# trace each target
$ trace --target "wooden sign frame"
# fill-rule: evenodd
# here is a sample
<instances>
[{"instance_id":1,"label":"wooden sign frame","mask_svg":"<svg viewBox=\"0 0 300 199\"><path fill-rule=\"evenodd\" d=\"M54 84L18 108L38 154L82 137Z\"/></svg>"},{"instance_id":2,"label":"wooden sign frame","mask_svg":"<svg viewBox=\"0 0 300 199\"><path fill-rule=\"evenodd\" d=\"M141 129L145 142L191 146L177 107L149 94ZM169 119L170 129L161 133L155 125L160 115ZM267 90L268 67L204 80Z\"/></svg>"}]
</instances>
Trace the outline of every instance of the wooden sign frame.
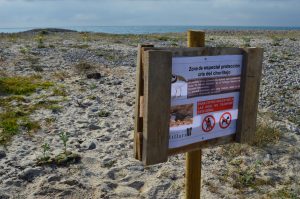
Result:
<instances>
[{"instance_id":1,"label":"wooden sign frame","mask_svg":"<svg viewBox=\"0 0 300 199\"><path fill-rule=\"evenodd\" d=\"M210 47L184 48L156 48L152 45L139 45L138 53L137 68L135 119L134 142L134 150L135 158L142 161L145 165L149 165L166 162L170 155L198 150L203 148L236 142L243 143L249 143L253 140L256 126L257 107L258 103L259 89L262 68L263 48L214 48ZM236 134L212 139L173 149L168 149L169 133L169 118L171 98L171 83L172 57L197 56L215 56L217 55L243 55L243 64L241 78L239 109L237 123L237 130Z\"/></svg>"}]
</instances>

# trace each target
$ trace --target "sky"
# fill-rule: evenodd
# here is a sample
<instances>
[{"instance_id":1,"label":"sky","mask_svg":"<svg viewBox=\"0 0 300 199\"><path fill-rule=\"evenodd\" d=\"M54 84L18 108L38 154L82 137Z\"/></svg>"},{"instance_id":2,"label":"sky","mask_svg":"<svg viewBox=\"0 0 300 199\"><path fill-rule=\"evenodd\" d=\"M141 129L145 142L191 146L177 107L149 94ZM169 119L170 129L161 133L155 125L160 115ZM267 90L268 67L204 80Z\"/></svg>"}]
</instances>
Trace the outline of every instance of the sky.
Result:
<instances>
[{"instance_id":1,"label":"sky","mask_svg":"<svg viewBox=\"0 0 300 199\"><path fill-rule=\"evenodd\" d=\"M0 0L0 28L40 27L55 27L78 26L110 26L151 25L179 25L242 26L300 26L300 0Z\"/></svg>"}]
</instances>

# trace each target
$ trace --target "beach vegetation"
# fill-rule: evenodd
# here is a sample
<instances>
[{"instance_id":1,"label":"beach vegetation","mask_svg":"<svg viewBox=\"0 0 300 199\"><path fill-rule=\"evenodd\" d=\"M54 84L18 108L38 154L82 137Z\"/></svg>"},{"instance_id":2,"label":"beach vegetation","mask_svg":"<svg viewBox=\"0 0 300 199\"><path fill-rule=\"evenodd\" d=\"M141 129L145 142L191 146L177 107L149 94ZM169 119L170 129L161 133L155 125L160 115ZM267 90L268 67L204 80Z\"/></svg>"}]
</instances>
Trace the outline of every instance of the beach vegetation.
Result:
<instances>
[{"instance_id":1,"label":"beach vegetation","mask_svg":"<svg viewBox=\"0 0 300 199\"><path fill-rule=\"evenodd\" d=\"M90 41L89 33L87 32L81 32L80 35L83 42L87 42Z\"/></svg>"},{"instance_id":2,"label":"beach vegetation","mask_svg":"<svg viewBox=\"0 0 300 199\"><path fill-rule=\"evenodd\" d=\"M80 61L76 66L75 64L75 69L78 73L82 73L86 74L86 73L91 71L94 70L95 67L89 63L84 61Z\"/></svg>"},{"instance_id":3,"label":"beach vegetation","mask_svg":"<svg viewBox=\"0 0 300 199\"><path fill-rule=\"evenodd\" d=\"M50 125L56 121L56 118L52 117L47 118L45 119L46 125Z\"/></svg>"},{"instance_id":4,"label":"beach vegetation","mask_svg":"<svg viewBox=\"0 0 300 199\"><path fill-rule=\"evenodd\" d=\"M97 88L97 85L93 83L93 84L90 85L90 89L93 90Z\"/></svg>"},{"instance_id":5,"label":"beach vegetation","mask_svg":"<svg viewBox=\"0 0 300 199\"><path fill-rule=\"evenodd\" d=\"M283 39L279 37L274 36L273 38L272 36L272 44L270 45L275 46L281 46L281 42Z\"/></svg>"},{"instance_id":6,"label":"beach vegetation","mask_svg":"<svg viewBox=\"0 0 300 199\"><path fill-rule=\"evenodd\" d=\"M255 134L255 138L251 144L253 146L260 147L264 147L268 145L269 144L276 144L279 140L281 135L280 131L276 128L272 127L265 123L260 122L257 126L257 128Z\"/></svg>"},{"instance_id":7,"label":"beach vegetation","mask_svg":"<svg viewBox=\"0 0 300 199\"><path fill-rule=\"evenodd\" d=\"M73 153L69 151L67 151L67 147L68 137L67 133L61 132L60 136L59 134L61 141L62 139L64 146L64 151L54 156L53 157L49 156L50 146L47 142L42 145L43 155L42 157L38 158L36 164L39 165L51 165L64 166L68 166L71 164L75 164L79 162L81 158L79 154Z\"/></svg>"},{"instance_id":8,"label":"beach vegetation","mask_svg":"<svg viewBox=\"0 0 300 199\"><path fill-rule=\"evenodd\" d=\"M32 65L30 66L34 71L39 72L40 72L44 71L43 67L40 65Z\"/></svg>"},{"instance_id":9,"label":"beach vegetation","mask_svg":"<svg viewBox=\"0 0 300 199\"><path fill-rule=\"evenodd\" d=\"M272 56L270 56L268 61L271 63L277 62L279 58L278 55L277 56L274 52L273 54L270 55Z\"/></svg>"},{"instance_id":10,"label":"beach vegetation","mask_svg":"<svg viewBox=\"0 0 300 199\"><path fill-rule=\"evenodd\" d=\"M110 116L110 112L104 111L100 111L98 114L99 117L109 117Z\"/></svg>"},{"instance_id":11,"label":"beach vegetation","mask_svg":"<svg viewBox=\"0 0 300 199\"><path fill-rule=\"evenodd\" d=\"M57 87L53 88L52 93L53 96L67 96L67 92L65 88L62 86L61 87Z\"/></svg>"},{"instance_id":12,"label":"beach vegetation","mask_svg":"<svg viewBox=\"0 0 300 199\"><path fill-rule=\"evenodd\" d=\"M41 127L39 121L31 119L30 115L37 110L43 108L49 109L56 105L60 101L50 100L41 100L35 103L27 103L32 101L27 97L34 93L37 94L36 90L40 90L47 89L55 84L51 82L41 80L41 76L35 75L26 77L25 76L3 77L0 78L0 93L1 97L0 104L1 109L0 116L0 145L5 145L10 142L12 137L22 131L29 133L33 133L38 131ZM43 98L48 96L38 95L38 98L41 97Z\"/></svg>"},{"instance_id":13,"label":"beach vegetation","mask_svg":"<svg viewBox=\"0 0 300 199\"><path fill-rule=\"evenodd\" d=\"M20 126L24 128L28 133L33 133L38 131L41 127L38 121L33 121L30 119L28 118L30 117L24 117L21 120L21 122Z\"/></svg>"},{"instance_id":14,"label":"beach vegetation","mask_svg":"<svg viewBox=\"0 0 300 199\"><path fill-rule=\"evenodd\" d=\"M47 160L46 161L50 158L48 152L49 154L50 149L50 145L48 143L44 143L42 146L43 152L43 158L42 156L43 160Z\"/></svg>"},{"instance_id":15,"label":"beach vegetation","mask_svg":"<svg viewBox=\"0 0 300 199\"><path fill-rule=\"evenodd\" d=\"M24 95L28 95L33 93L38 89L47 89L52 86L54 86L52 82L43 81L37 76L24 77L22 76L16 76L14 77L6 77L0 78L0 94L4 94Z\"/></svg>"},{"instance_id":16,"label":"beach vegetation","mask_svg":"<svg viewBox=\"0 0 300 199\"><path fill-rule=\"evenodd\" d=\"M292 189L290 186L285 186L279 189L274 192L270 193L267 194L267 196L271 198L288 199L296 199L300 198L298 197L300 193L300 188L299 189L297 190ZM299 188L300 186L299 184Z\"/></svg>"},{"instance_id":17,"label":"beach vegetation","mask_svg":"<svg viewBox=\"0 0 300 199\"><path fill-rule=\"evenodd\" d=\"M83 49L85 49L89 48L89 45L87 44L76 44L71 46L74 48Z\"/></svg>"},{"instance_id":18,"label":"beach vegetation","mask_svg":"<svg viewBox=\"0 0 300 199\"><path fill-rule=\"evenodd\" d=\"M64 153L67 154L67 143L69 139L69 136L66 134L68 133L62 132L61 131L60 138L63 143L64 147Z\"/></svg>"},{"instance_id":19,"label":"beach vegetation","mask_svg":"<svg viewBox=\"0 0 300 199\"><path fill-rule=\"evenodd\" d=\"M35 56L30 55L26 55L28 56L25 56L25 61L26 61L33 65L38 64L39 60L39 58Z\"/></svg>"},{"instance_id":20,"label":"beach vegetation","mask_svg":"<svg viewBox=\"0 0 300 199\"><path fill-rule=\"evenodd\" d=\"M250 45L251 42L251 38L247 37L244 37L242 38L243 42L243 46L246 47L251 47L251 43Z\"/></svg>"},{"instance_id":21,"label":"beach vegetation","mask_svg":"<svg viewBox=\"0 0 300 199\"><path fill-rule=\"evenodd\" d=\"M52 112L52 113L56 114L60 112L61 112L61 111L63 107L55 104L48 106L48 110L49 108Z\"/></svg>"},{"instance_id":22,"label":"beach vegetation","mask_svg":"<svg viewBox=\"0 0 300 199\"><path fill-rule=\"evenodd\" d=\"M235 47L237 46L233 43L228 41L221 41L217 43L216 46L217 47Z\"/></svg>"},{"instance_id":23,"label":"beach vegetation","mask_svg":"<svg viewBox=\"0 0 300 199\"><path fill-rule=\"evenodd\" d=\"M24 47L20 47L20 53L24 54L28 54L29 50L28 48Z\"/></svg>"}]
</instances>

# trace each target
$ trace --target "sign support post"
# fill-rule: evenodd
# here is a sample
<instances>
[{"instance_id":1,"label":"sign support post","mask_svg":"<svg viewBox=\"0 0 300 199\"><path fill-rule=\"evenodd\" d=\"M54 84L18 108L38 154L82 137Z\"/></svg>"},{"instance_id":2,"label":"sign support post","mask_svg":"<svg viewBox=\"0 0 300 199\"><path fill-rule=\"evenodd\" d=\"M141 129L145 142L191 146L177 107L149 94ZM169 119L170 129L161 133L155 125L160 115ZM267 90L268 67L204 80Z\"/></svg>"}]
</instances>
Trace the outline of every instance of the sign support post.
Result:
<instances>
[{"instance_id":1,"label":"sign support post","mask_svg":"<svg viewBox=\"0 0 300 199\"><path fill-rule=\"evenodd\" d=\"M200 148L199 150L188 152L186 154L186 185L185 184L186 190L186 199L200 199L201 187L201 162L202 152ZM187 34L187 43L188 47L204 47L205 45L205 32L203 31L195 31L189 30Z\"/></svg>"}]
</instances>

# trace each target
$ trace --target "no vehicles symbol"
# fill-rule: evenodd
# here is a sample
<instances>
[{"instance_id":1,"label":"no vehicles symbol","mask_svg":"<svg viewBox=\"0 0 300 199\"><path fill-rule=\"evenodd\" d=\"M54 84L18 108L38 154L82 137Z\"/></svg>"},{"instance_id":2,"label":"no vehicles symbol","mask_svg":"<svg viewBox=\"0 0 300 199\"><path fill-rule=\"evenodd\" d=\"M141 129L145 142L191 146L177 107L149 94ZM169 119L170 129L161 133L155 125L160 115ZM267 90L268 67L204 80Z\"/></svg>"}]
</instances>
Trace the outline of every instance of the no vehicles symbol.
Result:
<instances>
[{"instance_id":1,"label":"no vehicles symbol","mask_svg":"<svg viewBox=\"0 0 300 199\"><path fill-rule=\"evenodd\" d=\"M215 118L211 115L209 115L205 117L202 122L202 130L205 132L211 132L209 131L213 130L214 127L216 122L215 123Z\"/></svg>"},{"instance_id":2,"label":"no vehicles symbol","mask_svg":"<svg viewBox=\"0 0 300 199\"><path fill-rule=\"evenodd\" d=\"M228 127L230 125L232 118L231 114L228 112L226 112L222 114L220 118L219 123L220 127L224 129Z\"/></svg>"}]
</instances>

